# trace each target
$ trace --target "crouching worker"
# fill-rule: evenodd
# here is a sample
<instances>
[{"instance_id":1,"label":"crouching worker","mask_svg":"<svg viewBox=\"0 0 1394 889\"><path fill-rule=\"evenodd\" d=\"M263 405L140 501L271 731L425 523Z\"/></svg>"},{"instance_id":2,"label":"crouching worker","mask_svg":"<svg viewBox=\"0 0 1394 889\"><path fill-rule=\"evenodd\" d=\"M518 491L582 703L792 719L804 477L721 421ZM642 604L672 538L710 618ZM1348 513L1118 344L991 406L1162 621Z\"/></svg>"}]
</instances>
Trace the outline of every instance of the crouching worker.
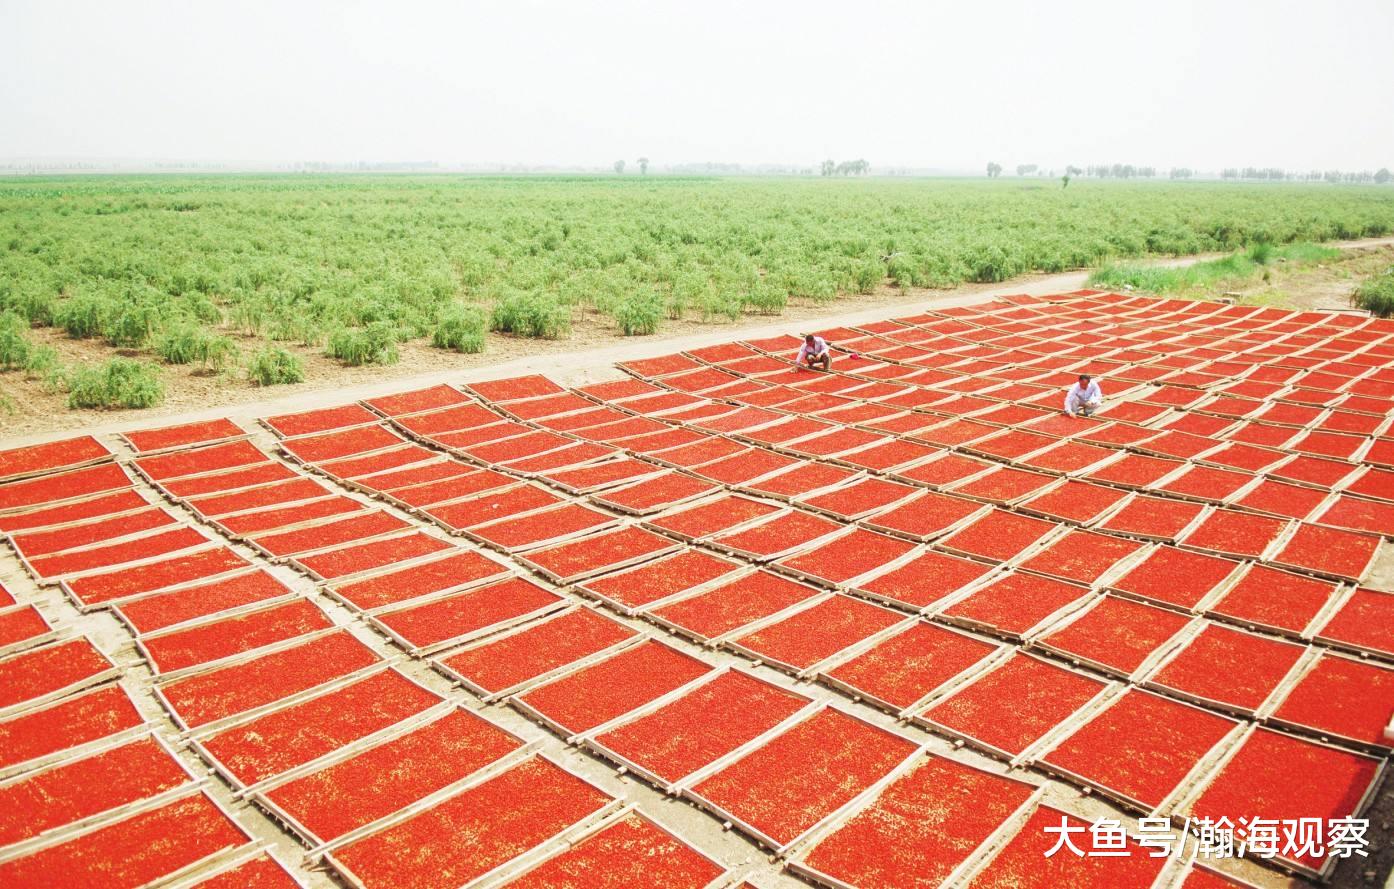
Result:
<instances>
[{"instance_id":1,"label":"crouching worker","mask_svg":"<svg viewBox=\"0 0 1394 889\"><path fill-rule=\"evenodd\" d=\"M796 364L800 366L805 366L811 369L817 366L826 371L830 369L830 350L828 344L823 338L810 334L805 337L804 342L798 353Z\"/></svg>"},{"instance_id":2,"label":"crouching worker","mask_svg":"<svg viewBox=\"0 0 1394 889\"><path fill-rule=\"evenodd\" d=\"M1066 413L1073 417L1080 413L1089 418L1102 404L1102 393L1098 383L1093 381L1090 375L1081 374L1076 383L1069 388L1067 392L1064 405Z\"/></svg>"}]
</instances>

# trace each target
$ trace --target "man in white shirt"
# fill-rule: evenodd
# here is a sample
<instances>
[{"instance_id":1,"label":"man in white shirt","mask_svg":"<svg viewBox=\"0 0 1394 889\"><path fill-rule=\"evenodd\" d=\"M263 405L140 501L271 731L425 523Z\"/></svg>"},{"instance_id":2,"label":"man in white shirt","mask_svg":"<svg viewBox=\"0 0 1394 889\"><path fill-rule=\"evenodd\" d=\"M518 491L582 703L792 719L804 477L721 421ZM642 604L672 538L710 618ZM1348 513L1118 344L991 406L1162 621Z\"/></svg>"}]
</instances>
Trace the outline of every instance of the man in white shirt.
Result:
<instances>
[{"instance_id":1,"label":"man in white shirt","mask_svg":"<svg viewBox=\"0 0 1394 889\"><path fill-rule=\"evenodd\" d=\"M1081 374L1078 379L1067 391L1064 405L1066 413L1073 417L1080 413L1089 418L1102 403L1102 393L1098 384L1087 374Z\"/></svg>"},{"instance_id":2,"label":"man in white shirt","mask_svg":"<svg viewBox=\"0 0 1394 889\"><path fill-rule=\"evenodd\" d=\"M830 351L827 343L823 338L810 334L805 337L804 342L799 351L796 361L797 365L812 368L817 364L825 371L830 369Z\"/></svg>"}]
</instances>

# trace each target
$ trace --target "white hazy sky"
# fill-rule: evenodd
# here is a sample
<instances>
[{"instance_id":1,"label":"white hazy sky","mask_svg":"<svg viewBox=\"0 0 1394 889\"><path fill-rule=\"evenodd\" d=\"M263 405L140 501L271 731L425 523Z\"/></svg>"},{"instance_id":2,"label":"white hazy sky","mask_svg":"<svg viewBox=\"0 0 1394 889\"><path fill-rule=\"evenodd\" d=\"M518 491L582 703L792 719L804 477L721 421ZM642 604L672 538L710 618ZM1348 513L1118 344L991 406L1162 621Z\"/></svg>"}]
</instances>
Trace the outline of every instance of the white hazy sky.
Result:
<instances>
[{"instance_id":1,"label":"white hazy sky","mask_svg":"<svg viewBox=\"0 0 1394 889\"><path fill-rule=\"evenodd\" d=\"M0 0L0 157L208 159L258 161L435 160L444 163L602 164L647 155L657 165L705 161L815 165L821 158L868 158L874 165L978 170L988 160L1049 166L1114 162L1210 169L1232 165L1359 169L1393 165L1394 3L1389 0L1170 0L1146 4L1115 0L878 2L874 0L647 2L414 2L155 0Z\"/></svg>"}]
</instances>

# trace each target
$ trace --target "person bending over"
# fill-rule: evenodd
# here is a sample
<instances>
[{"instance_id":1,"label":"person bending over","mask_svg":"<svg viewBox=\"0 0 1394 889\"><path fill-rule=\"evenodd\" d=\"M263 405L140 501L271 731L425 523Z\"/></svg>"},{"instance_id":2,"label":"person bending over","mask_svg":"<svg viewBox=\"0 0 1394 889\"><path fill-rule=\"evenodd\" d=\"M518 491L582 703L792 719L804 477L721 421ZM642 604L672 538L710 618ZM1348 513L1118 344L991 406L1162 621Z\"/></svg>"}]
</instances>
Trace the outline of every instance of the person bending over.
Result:
<instances>
[{"instance_id":1,"label":"person bending over","mask_svg":"<svg viewBox=\"0 0 1394 889\"><path fill-rule=\"evenodd\" d=\"M1093 381L1089 374L1081 374L1076 382L1068 389L1065 400L1065 411L1072 417L1082 413L1086 418L1092 415L1102 403L1102 393L1098 383Z\"/></svg>"},{"instance_id":2,"label":"person bending over","mask_svg":"<svg viewBox=\"0 0 1394 889\"><path fill-rule=\"evenodd\" d=\"M810 334L805 337L804 342L799 351L796 362L800 366L805 366L811 369L816 366L825 371L830 370L830 350L828 344L823 338Z\"/></svg>"}]
</instances>

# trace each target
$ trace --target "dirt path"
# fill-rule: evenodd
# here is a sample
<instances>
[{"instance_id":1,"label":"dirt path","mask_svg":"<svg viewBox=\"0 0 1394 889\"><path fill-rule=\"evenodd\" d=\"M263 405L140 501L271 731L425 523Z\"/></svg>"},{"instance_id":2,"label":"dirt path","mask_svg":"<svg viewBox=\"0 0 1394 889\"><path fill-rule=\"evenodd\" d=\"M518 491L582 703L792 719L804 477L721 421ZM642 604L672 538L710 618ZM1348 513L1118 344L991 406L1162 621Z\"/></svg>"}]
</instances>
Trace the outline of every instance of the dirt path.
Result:
<instances>
[{"instance_id":1,"label":"dirt path","mask_svg":"<svg viewBox=\"0 0 1394 889\"><path fill-rule=\"evenodd\" d=\"M45 392L40 384L9 373L0 382L16 407L13 414L0 413L0 445L19 445L69 430L120 431L212 416L252 418L322 406L449 381L462 381L542 372L564 383L577 384L617 377L614 363L738 339L799 332L807 327L836 327L914 313L929 305L943 307L971 304L1004 294L1052 294L1084 288L1091 269L1058 274L1027 276L999 284L971 284L948 290L879 288L874 294L845 296L827 304L795 299L781 315L727 324L686 320L666 323L658 336L618 337L609 320L599 316L581 318L567 340L541 341L491 335L486 354L466 355L431 348L424 339L402 344L400 364L386 367L344 367L322 356L319 349L300 349L306 368L306 383L260 390L240 380L195 375L183 368L166 368L167 396L160 406L148 410L84 411L66 409L63 395ZM41 339L58 347L65 362L79 362L109 355L110 350L66 338L49 329ZM1335 243L1343 250L1378 248L1394 251L1394 237ZM1157 261L1156 265L1180 267L1225 254L1205 254Z\"/></svg>"}]
</instances>

